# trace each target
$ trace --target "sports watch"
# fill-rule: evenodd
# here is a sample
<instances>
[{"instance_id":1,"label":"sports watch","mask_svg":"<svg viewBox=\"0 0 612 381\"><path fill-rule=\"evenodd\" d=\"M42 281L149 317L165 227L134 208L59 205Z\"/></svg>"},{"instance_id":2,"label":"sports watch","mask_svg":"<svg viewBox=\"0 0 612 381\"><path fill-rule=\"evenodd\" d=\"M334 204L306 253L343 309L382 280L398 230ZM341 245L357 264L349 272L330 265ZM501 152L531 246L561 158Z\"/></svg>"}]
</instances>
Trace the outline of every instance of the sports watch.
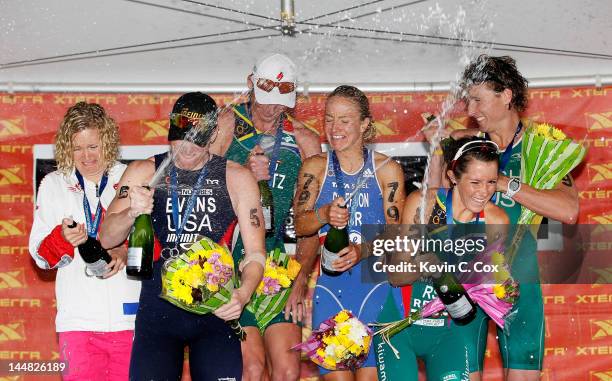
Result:
<instances>
[{"instance_id":1,"label":"sports watch","mask_svg":"<svg viewBox=\"0 0 612 381\"><path fill-rule=\"evenodd\" d=\"M509 198L513 198L514 195L520 191L521 187L521 182L519 178L517 177L511 177L508 183L508 187L506 193L505 191L505 195Z\"/></svg>"}]
</instances>

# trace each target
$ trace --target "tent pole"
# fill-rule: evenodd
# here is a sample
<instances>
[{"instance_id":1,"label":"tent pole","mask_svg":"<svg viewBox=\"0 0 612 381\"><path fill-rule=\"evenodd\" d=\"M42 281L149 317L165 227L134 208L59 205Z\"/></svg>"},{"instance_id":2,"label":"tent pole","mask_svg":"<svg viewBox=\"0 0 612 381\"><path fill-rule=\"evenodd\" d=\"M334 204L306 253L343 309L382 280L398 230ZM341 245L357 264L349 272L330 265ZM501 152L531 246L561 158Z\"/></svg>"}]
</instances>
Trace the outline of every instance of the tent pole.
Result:
<instances>
[{"instance_id":1,"label":"tent pole","mask_svg":"<svg viewBox=\"0 0 612 381\"><path fill-rule=\"evenodd\" d=\"M209 93L240 93L246 90L245 84L210 84L178 83L174 84L118 83L54 83L0 82L0 92L10 93L37 92L63 92L120 93L182 93L192 91L201 91ZM534 88L568 87L589 86L597 88L612 85L612 74L608 75L598 75L567 77L535 78L529 79L529 87ZM448 82L420 83L357 83L356 86L367 92L444 92L449 90L452 85ZM298 93L305 90L309 93L326 93L331 91L339 84L317 83L308 83L307 86L298 86Z\"/></svg>"}]
</instances>

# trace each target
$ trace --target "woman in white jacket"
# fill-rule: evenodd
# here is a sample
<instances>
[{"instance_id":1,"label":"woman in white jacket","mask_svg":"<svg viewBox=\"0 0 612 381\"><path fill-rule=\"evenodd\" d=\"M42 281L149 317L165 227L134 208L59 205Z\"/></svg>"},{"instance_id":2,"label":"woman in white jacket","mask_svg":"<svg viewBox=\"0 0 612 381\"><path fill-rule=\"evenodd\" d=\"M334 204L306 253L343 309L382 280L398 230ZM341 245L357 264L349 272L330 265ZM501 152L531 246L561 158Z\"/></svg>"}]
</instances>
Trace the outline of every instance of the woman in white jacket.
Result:
<instances>
[{"instance_id":1,"label":"woman in white jacket","mask_svg":"<svg viewBox=\"0 0 612 381\"><path fill-rule=\"evenodd\" d=\"M56 330L59 334L59 349L61 361L66 361L68 370L63 374L64 380L127 380L134 326L140 290L140 282L128 279L124 270L127 252L124 246L108 249L111 260L106 266L106 272L102 277L91 276L77 247L90 237L95 239L106 209L115 196L115 188L126 167L117 161L119 150L119 135L116 123L99 104L80 102L68 109L55 138L55 157L58 169L48 175L42 180L37 194L34 221L30 235L29 250L37 265L43 269L58 269L56 280L56 293L57 305Z\"/></svg>"}]
</instances>

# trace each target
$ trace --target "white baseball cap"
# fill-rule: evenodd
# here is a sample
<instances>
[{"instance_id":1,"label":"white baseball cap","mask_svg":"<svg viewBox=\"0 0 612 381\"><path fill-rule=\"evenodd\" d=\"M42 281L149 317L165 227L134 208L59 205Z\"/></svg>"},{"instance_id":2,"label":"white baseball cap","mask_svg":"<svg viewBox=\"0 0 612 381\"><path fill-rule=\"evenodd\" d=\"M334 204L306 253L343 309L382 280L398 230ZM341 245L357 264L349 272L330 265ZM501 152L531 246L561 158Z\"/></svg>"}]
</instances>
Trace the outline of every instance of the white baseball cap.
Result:
<instances>
[{"instance_id":1,"label":"white baseball cap","mask_svg":"<svg viewBox=\"0 0 612 381\"><path fill-rule=\"evenodd\" d=\"M253 78L252 78L255 96L256 101L260 104L278 104L293 108L296 101L296 90L285 94L281 94L278 87L274 87L268 92L258 87L257 84L258 79L267 79L276 82L293 82L295 85L297 81L296 70L296 66L287 56L276 53L264 57L258 60L253 69Z\"/></svg>"}]
</instances>

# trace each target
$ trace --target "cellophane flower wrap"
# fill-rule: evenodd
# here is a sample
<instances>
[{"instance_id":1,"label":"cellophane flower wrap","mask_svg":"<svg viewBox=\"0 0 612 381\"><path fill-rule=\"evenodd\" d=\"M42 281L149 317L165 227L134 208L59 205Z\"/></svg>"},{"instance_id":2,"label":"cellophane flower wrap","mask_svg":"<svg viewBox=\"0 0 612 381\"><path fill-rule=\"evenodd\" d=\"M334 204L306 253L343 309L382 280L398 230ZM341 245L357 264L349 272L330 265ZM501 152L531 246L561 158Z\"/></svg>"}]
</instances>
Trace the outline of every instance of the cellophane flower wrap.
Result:
<instances>
[{"instance_id":1,"label":"cellophane flower wrap","mask_svg":"<svg viewBox=\"0 0 612 381\"><path fill-rule=\"evenodd\" d=\"M291 287L300 270L300 264L291 256L284 252L279 247L268 254L265 268L263 278L253 295L250 302L245 308L254 314L260 330L264 330L270 321L283 310L290 293Z\"/></svg>"},{"instance_id":2,"label":"cellophane flower wrap","mask_svg":"<svg viewBox=\"0 0 612 381\"><path fill-rule=\"evenodd\" d=\"M228 249L206 237L192 245L188 251L166 261L162 269L162 292L160 297L180 308L196 314L206 314L214 311L224 304L230 301L235 284L233 259Z\"/></svg>"},{"instance_id":3,"label":"cellophane flower wrap","mask_svg":"<svg viewBox=\"0 0 612 381\"><path fill-rule=\"evenodd\" d=\"M575 142L569 138L560 130L548 124L533 123L525 132L522 144L521 182L526 184L536 189L552 189L583 160L587 150L582 144ZM536 213L523 207L518 222L520 224L529 224L533 222Z\"/></svg>"},{"instance_id":4,"label":"cellophane flower wrap","mask_svg":"<svg viewBox=\"0 0 612 381\"><path fill-rule=\"evenodd\" d=\"M497 266L498 271L492 272L493 279L480 272L473 271L462 273L458 280L462 284L468 295L500 328L504 329L513 313L511 312L520 295L518 282L509 273L507 260L504 255L504 244L502 239L490 245L480 254L473 259L472 263L478 262ZM395 355L399 360L399 353L390 342L391 337L421 319L427 318L444 310L446 305L437 297L427 303L420 309L414 311L406 318L395 322L370 324L379 328L373 335L381 335L382 340L391 348Z\"/></svg>"},{"instance_id":5,"label":"cellophane flower wrap","mask_svg":"<svg viewBox=\"0 0 612 381\"><path fill-rule=\"evenodd\" d=\"M309 338L304 342L293 347L292 349L305 351L310 360L322 367L329 370L356 370L363 364L367 357L370 349L372 338L372 332L369 327L359 320L349 310L341 310L338 314L322 322L317 330L313 330Z\"/></svg>"}]
</instances>

